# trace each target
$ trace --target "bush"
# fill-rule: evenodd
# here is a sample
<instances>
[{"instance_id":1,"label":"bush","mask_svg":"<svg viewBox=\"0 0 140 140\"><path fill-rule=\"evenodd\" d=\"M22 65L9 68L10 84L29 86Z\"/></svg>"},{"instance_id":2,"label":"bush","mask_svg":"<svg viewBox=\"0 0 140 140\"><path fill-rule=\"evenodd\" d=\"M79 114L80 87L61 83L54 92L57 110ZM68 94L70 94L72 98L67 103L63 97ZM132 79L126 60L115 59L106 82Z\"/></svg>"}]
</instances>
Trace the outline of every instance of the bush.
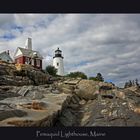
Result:
<instances>
[{"instance_id":1,"label":"bush","mask_svg":"<svg viewBox=\"0 0 140 140\"><path fill-rule=\"evenodd\" d=\"M95 77L89 77L89 80L97 81L99 80Z\"/></svg>"},{"instance_id":2,"label":"bush","mask_svg":"<svg viewBox=\"0 0 140 140\"><path fill-rule=\"evenodd\" d=\"M89 77L89 80L98 81L102 81L103 83L104 79L105 78L103 78L101 73L97 73L96 77Z\"/></svg>"},{"instance_id":3,"label":"bush","mask_svg":"<svg viewBox=\"0 0 140 140\"><path fill-rule=\"evenodd\" d=\"M69 72L71 73L66 75L69 77L74 78L78 78L87 79L87 75L82 72L78 72L80 71L76 72Z\"/></svg>"},{"instance_id":4,"label":"bush","mask_svg":"<svg viewBox=\"0 0 140 140\"><path fill-rule=\"evenodd\" d=\"M96 77L98 81L102 81L103 83L104 79L105 78L103 78L101 73L97 73L97 76Z\"/></svg>"},{"instance_id":5,"label":"bush","mask_svg":"<svg viewBox=\"0 0 140 140\"><path fill-rule=\"evenodd\" d=\"M138 79L135 79L135 81L133 80L134 81L129 80L128 82L125 82L124 88L126 88L134 86L139 87Z\"/></svg>"},{"instance_id":6,"label":"bush","mask_svg":"<svg viewBox=\"0 0 140 140\"><path fill-rule=\"evenodd\" d=\"M46 72L51 75L54 76L56 76L57 72L57 70L54 66L48 65L46 68Z\"/></svg>"}]
</instances>

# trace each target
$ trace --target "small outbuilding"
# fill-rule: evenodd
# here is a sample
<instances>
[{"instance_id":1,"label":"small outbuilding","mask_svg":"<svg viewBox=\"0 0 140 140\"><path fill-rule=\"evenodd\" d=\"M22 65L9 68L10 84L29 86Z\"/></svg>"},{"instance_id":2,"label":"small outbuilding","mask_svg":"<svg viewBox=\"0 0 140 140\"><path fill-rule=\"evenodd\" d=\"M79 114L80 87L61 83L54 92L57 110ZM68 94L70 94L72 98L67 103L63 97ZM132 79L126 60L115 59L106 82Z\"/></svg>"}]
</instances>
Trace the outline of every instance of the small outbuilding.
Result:
<instances>
[{"instance_id":1,"label":"small outbuilding","mask_svg":"<svg viewBox=\"0 0 140 140\"><path fill-rule=\"evenodd\" d=\"M9 49L8 51L3 51L5 52L0 53L0 60L11 63L13 63L13 61L9 53Z\"/></svg>"}]
</instances>

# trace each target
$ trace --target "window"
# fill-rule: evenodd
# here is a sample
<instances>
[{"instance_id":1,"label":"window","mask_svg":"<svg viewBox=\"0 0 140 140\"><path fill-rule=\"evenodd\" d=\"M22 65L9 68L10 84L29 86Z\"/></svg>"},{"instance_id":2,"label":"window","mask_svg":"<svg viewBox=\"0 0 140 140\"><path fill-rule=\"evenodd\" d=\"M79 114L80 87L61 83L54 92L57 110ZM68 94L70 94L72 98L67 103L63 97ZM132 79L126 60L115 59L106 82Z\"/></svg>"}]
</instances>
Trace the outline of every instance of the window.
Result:
<instances>
[{"instance_id":1,"label":"window","mask_svg":"<svg viewBox=\"0 0 140 140\"><path fill-rule=\"evenodd\" d=\"M39 68L40 66L40 60L36 60L36 63Z\"/></svg>"},{"instance_id":2,"label":"window","mask_svg":"<svg viewBox=\"0 0 140 140\"><path fill-rule=\"evenodd\" d=\"M34 67L34 59L32 59L31 63Z\"/></svg>"},{"instance_id":3,"label":"window","mask_svg":"<svg viewBox=\"0 0 140 140\"><path fill-rule=\"evenodd\" d=\"M59 63L57 63L57 66L59 66Z\"/></svg>"},{"instance_id":4,"label":"window","mask_svg":"<svg viewBox=\"0 0 140 140\"><path fill-rule=\"evenodd\" d=\"M30 62L30 60L27 56L25 59L25 64L29 64Z\"/></svg>"}]
</instances>

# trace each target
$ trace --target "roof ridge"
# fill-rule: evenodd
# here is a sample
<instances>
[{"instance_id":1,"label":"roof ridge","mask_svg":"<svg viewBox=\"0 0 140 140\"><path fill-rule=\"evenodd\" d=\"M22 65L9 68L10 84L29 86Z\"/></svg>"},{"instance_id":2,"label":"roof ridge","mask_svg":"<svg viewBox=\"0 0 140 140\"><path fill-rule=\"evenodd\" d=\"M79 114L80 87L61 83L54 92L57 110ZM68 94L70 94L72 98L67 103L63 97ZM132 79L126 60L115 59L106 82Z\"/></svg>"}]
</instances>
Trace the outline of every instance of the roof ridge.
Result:
<instances>
[{"instance_id":1,"label":"roof ridge","mask_svg":"<svg viewBox=\"0 0 140 140\"><path fill-rule=\"evenodd\" d=\"M29 55L29 53L33 53L36 52L39 56L39 58L43 58L43 57L40 53L39 51L27 49L27 48L18 47L22 53L23 54Z\"/></svg>"},{"instance_id":2,"label":"roof ridge","mask_svg":"<svg viewBox=\"0 0 140 140\"><path fill-rule=\"evenodd\" d=\"M4 51L0 53L1 54L6 53L6 51Z\"/></svg>"},{"instance_id":3,"label":"roof ridge","mask_svg":"<svg viewBox=\"0 0 140 140\"><path fill-rule=\"evenodd\" d=\"M32 50L25 48L19 47L17 48L29 51L34 51L36 50ZM38 52L40 51L35 51Z\"/></svg>"}]
</instances>

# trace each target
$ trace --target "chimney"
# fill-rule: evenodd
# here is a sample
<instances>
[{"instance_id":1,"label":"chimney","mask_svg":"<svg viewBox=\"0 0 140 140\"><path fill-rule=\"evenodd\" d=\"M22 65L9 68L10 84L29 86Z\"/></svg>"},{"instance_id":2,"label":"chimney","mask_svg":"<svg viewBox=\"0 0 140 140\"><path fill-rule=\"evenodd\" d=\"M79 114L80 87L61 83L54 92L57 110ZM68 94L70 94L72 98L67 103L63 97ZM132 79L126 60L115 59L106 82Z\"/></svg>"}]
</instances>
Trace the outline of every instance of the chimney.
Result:
<instances>
[{"instance_id":1,"label":"chimney","mask_svg":"<svg viewBox=\"0 0 140 140\"><path fill-rule=\"evenodd\" d=\"M32 50L32 40L33 39L29 38L26 40L25 47L27 49Z\"/></svg>"},{"instance_id":2,"label":"chimney","mask_svg":"<svg viewBox=\"0 0 140 140\"><path fill-rule=\"evenodd\" d=\"M7 54L9 55L9 50L7 50Z\"/></svg>"}]
</instances>

